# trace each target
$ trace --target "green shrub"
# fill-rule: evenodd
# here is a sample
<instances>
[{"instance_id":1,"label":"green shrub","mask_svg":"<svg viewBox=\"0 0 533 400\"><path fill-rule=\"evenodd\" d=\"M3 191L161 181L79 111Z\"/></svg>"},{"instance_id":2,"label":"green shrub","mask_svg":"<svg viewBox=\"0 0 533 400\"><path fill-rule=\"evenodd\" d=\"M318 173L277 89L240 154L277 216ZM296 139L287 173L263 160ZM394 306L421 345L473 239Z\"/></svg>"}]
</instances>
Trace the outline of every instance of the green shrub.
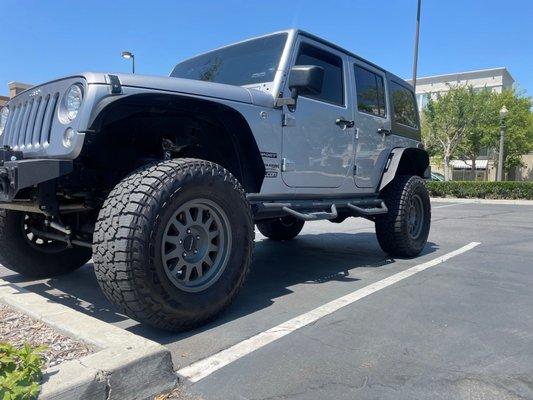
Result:
<instances>
[{"instance_id":1,"label":"green shrub","mask_svg":"<svg viewBox=\"0 0 533 400\"><path fill-rule=\"evenodd\" d=\"M533 182L516 182L512 181L496 182L472 181L449 181L445 182L435 181L428 181L427 186L431 196L436 197L478 198L491 199L526 199L533 200Z\"/></svg>"},{"instance_id":2,"label":"green shrub","mask_svg":"<svg viewBox=\"0 0 533 400\"><path fill-rule=\"evenodd\" d=\"M41 355L44 349L43 347L32 348L29 344L25 344L22 348L18 349L11 345L4 343L0 343L0 400L27 400L36 398L40 388L39 383L42 377L42 369L44 361Z\"/></svg>"}]
</instances>

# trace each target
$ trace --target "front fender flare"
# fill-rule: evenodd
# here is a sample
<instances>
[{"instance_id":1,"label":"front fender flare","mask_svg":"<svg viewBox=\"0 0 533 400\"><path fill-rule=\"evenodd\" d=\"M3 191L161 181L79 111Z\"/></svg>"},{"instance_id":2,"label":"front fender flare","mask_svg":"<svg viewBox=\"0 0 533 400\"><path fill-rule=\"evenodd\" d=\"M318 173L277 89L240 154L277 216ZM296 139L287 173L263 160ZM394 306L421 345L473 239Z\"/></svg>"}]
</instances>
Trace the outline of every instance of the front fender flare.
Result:
<instances>
[{"instance_id":1,"label":"front fender flare","mask_svg":"<svg viewBox=\"0 0 533 400\"><path fill-rule=\"evenodd\" d=\"M231 156L237 160L240 170L240 174L233 171L236 175L240 175L241 182L247 192L255 193L260 191L265 174L265 167L258 146L251 128L246 119L238 109L213 99L200 98L176 93L145 92L115 97L116 96L106 98L96 105L91 116L89 127L89 132L100 132L106 125L126 119L133 115L140 113L151 113L163 116L177 112L193 116L197 115L208 116L212 121L216 120L225 130L229 134L228 139L233 146L234 152Z\"/></svg>"}]
</instances>

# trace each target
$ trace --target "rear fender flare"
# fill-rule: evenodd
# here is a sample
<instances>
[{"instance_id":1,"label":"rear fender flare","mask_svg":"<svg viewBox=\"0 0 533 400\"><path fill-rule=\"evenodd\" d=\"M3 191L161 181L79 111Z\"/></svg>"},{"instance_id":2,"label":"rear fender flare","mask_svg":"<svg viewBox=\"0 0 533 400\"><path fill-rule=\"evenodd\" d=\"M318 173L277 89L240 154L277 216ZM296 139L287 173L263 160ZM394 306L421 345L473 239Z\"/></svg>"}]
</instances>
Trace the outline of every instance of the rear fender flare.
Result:
<instances>
[{"instance_id":1,"label":"rear fender flare","mask_svg":"<svg viewBox=\"0 0 533 400\"><path fill-rule=\"evenodd\" d=\"M429 157L426 151L418 148L394 148L391 152L381 179L378 191L380 192L389 184L393 181L396 176L406 174L419 176L423 178L429 178L430 176Z\"/></svg>"}]
</instances>

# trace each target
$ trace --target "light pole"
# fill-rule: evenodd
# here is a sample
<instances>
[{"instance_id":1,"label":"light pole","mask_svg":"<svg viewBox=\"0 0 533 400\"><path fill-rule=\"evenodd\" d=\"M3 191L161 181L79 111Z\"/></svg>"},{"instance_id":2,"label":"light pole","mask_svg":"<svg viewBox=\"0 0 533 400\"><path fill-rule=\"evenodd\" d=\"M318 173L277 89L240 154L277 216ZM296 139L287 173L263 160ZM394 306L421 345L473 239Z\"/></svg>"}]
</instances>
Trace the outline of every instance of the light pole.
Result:
<instances>
[{"instance_id":1,"label":"light pole","mask_svg":"<svg viewBox=\"0 0 533 400\"><path fill-rule=\"evenodd\" d=\"M416 85L417 67L418 57L419 35L420 18L421 6L421 0L418 0L417 5L416 29L415 32L414 53L413 60L413 74L412 81L413 87L416 91Z\"/></svg>"},{"instance_id":2,"label":"light pole","mask_svg":"<svg viewBox=\"0 0 533 400\"><path fill-rule=\"evenodd\" d=\"M135 59L134 54L128 51L123 51L122 54L122 58L127 59L131 59L132 61L132 73L135 74Z\"/></svg>"},{"instance_id":3,"label":"light pole","mask_svg":"<svg viewBox=\"0 0 533 400\"><path fill-rule=\"evenodd\" d=\"M499 113L500 115L500 138L499 153L498 164L497 177L497 181L502 181L503 179L504 150L505 132L506 127L505 122L505 118L508 113L507 109L504 104Z\"/></svg>"}]
</instances>

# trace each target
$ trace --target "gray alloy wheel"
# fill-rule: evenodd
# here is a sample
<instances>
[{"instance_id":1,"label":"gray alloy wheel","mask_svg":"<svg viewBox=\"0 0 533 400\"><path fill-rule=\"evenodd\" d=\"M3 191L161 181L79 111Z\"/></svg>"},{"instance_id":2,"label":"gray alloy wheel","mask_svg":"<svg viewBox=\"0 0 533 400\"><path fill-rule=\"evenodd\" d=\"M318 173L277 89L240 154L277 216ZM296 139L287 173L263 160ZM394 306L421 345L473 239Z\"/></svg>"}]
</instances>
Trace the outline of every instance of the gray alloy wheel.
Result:
<instances>
[{"instance_id":1,"label":"gray alloy wheel","mask_svg":"<svg viewBox=\"0 0 533 400\"><path fill-rule=\"evenodd\" d=\"M42 229L44 225L44 219L41 215L31 216L25 213L21 221L22 229L24 233L24 237L30 247L40 252L53 254L54 253L59 253L67 249L67 244L62 242L40 237L38 234L34 233L34 225L42 225L37 227Z\"/></svg>"},{"instance_id":2,"label":"gray alloy wheel","mask_svg":"<svg viewBox=\"0 0 533 400\"><path fill-rule=\"evenodd\" d=\"M410 201L408 213L408 230L410 237L414 240L418 239L422 231L424 224L424 208L423 203L421 198L418 194L414 194L411 198Z\"/></svg>"},{"instance_id":3,"label":"gray alloy wheel","mask_svg":"<svg viewBox=\"0 0 533 400\"><path fill-rule=\"evenodd\" d=\"M229 250L231 246L231 228L226 214L215 202L205 199L196 199L188 202L179 207L167 223L161 246L162 259L167 276L177 288L187 292L196 292L204 290L216 282L225 269L228 259Z\"/></svg>"}]
</instances>

